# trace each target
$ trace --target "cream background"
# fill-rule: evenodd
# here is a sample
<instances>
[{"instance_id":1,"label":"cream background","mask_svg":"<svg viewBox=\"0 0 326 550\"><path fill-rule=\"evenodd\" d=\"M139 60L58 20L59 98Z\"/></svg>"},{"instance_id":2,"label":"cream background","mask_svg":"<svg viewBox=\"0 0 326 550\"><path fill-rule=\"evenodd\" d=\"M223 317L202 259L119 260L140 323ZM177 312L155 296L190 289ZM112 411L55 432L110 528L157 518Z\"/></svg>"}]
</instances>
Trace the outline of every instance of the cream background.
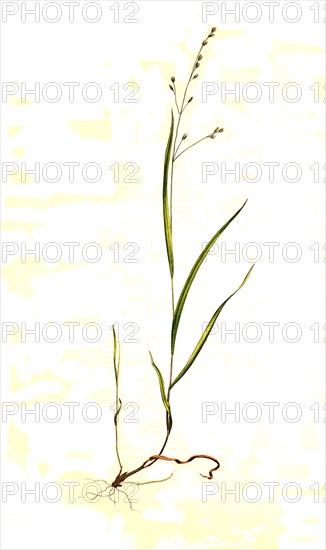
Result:
<instances>
[{"instance_id":1,"label":"cream background","mask_svg":"<svg viewBox=\"0 0 326 550\"><path fill-rule=\"evenodd\" d=\"M223 466L213 481L232 487L236 483L276 481L282 485L294 480L305 490L300 502L291 504L278 497L275 502L235 503L232 497L222 504L218 494L201 503L201 477L208 464L199 462L180 467L162 463L147 471L152 478L176 473L166 484L142 487L135 513L123 502L116 509L110 502L69 504L66 497L57 503L20 503L19 495L10 499L3 511L3 547L10 549L180 548L307 549L323 549L322 503L314 504L310 485L323 482L323 423L312 423L311 404L323 401L322 344L314 344L309 326L322 322L323 264L313 262L309 246L322 241L324 191L306 168L323 159L323 102L314 103L308 86L323 79L323 28L306 15L300 24L236 23L202 22L200 1L164 2L143 1L137 25L114 24L108 15L100 23L21 24L17 21L2 26L2 40L9 54L3 62L2 80L15 82L94 81L104 84L136 82L140 85L139 104L114 103L109 93L99 102L20 103L17 97L4 106L2 160L31 162L95 161L107 168L102 183L18 183L15 179L3 186L3 241L97 242L103 247L103 259L97 263L21 263L17 257L3 267L2 321L27 322L101 322L105 333L98 344L60 342L20 343L17 335L3 348L2 401L34 402L96 401L104 407L101 422L22 423L17 415L2 428L4 448L3 481L50 483L101 477L110 480L116 471L113 441L112 412L107 409L114 400L111 323L135 322L140 326L139 343L122 345L122 399L139 404L138 423L121 425L122 454L131 469L161 447L164 415L155 375L148 361L149 347L166 376L170 314L169 282L161 216L162 157L167 136L172 95L167 88L171 74L184 83L199 45L208 29L215 23L219 31L207 48L184 127L192 142L218 125L226 128L221 138L201 144L179 162L175 182L176 289L180 288L203 242L248 198L247 206L221 239L231 247L234 242L297 241L305 253L299 263L286 263L278 253L275 263L259 260L247 285L223 312L223 322L300 322L304 331L301 341L292 345L278 338L275 343L222 343L212 335L194 366L173 393L174 429L166 454L183 458L199 452L218 456ZM247 261L222 263L213 255L199 273L181 322L176 365L182 366L198 337L201 327L222 300L239 284L249 267ZM283 182L201 183L201 161L229 162L300 161L306 174L297 184ZM299 82L306 97L294 105L285 102L221 103L216 95L206 103L200 102L201 81L255 81ZM206 423L201 422L202 402L299 402L306 418L298 423L221 423L216 415ZM116 162L137 162L140 166L139 184L114 184L109 166ZM139 264L113 263L109 245L133 241L140 246Z\"/></svg>"}]
</instances>

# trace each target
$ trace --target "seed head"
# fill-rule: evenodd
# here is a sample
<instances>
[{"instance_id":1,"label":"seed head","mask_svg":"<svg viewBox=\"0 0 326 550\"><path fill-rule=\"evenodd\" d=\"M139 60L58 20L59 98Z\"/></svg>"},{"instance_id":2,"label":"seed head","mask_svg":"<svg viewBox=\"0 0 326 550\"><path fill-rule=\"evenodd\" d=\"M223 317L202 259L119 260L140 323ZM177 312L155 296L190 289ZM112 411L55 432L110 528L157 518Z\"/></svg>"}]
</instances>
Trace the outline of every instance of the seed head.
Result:
<instances>
[{"instance_id":1,"label":"seed head","mask_svg":"<svg viewBox=\"0 0 326 550\"><path fill-rule=\"evenodd\" d=\"M198 61L200 61L203 57L201 54L198 56Z\"/></svg>"},{"instance_id":2,"label":"seed head","mask_svg":"<svg viewBox=\"0 0 326 550\"><path fill-rule=\"evenodd\" d=\"M192 95L188 101L189 104L193 99L193 96Z\"/></svg>"},{"instance_id":3,"label":"seed head","mask_svg":"<svg viewBox=\"0 0 326 550\"><path fill-rule=\"evenodd\" d=\"M197 78L198 76L198 74L195 74L193 77L193 79Z\"/></svg>"},{"instance_id":4,"label":"seed head","mask_svg":"<svg viewBox=\"0 0 326 550\"><path fill-rule=\"evenodd\" d=\"M215 34L214 33L210 33L208 36L208 38L215 36Z\"/></svg>"},{"instance_id":5,"label":"seed head","mask_svg":"<svg viewBox=\"0 0 326 550\"><path fill-rule=\"evenodd\" d=\"M202 42L202 46L208 45L206 44L208 43L207 40L205 40Z\"/></svg>"},{"instance_id":6,"label":"seed head","mask_svg":"<svg viewBox=\"0 0 326 550\"><path fill-rule=\"evenodd\" d=\"M171 78L172 83L173 82L175 82L175 78L173 75Z\"/></svg>"},{"instance_id":7,"label":"seed head","mask_svg":"<svg viewBox=\"0 0 326 550\"><path fill-rule=\"evenodd\" d=\"M219 133L220 133L224 132L224 128L220 128L218 132Z\"/></svg>"},{"instance_id":8,"label":"seed head","mask_svg":"<svg viewBox=\"0 0 326 550\"><path fill-rule=\"evenodd\" d=\"M195 66L197 69L200 65L199 61L198 63L197 61Z\"/></svg>"},{"instance_id":9,"label":"seed head","mask_svg":"<svg viewBox=\"0 0 326 550\"><path fill-rule=\"evenodd\" d=\"M185 133L184 135L183 133L182 140L185 140L187 137L187 133Z\"/></svg>"},{"instance_id":10,"label":"seed head","mask_svg":"<svg viewBox=\"0 0 326 550\"><path fill-rule=\"evenodd\" d=\"M169 84L169 88L172 89L170 90L174 92L174 90L171 84Z\"/></svg>"},{"instance_id":11,"label":"seed head","mask_svg":"<svg viewBox=\"0 0 326 550\"><path fill-rule=\"evenodd\" d=\"M216 31L216 27L212 27L211 32L212 33L214 33Z\"/></svg>"},{"instance_id":12,"label":"seed head","mask_svg":"<svg viewBox=\"0 0 326 550\"><path fill-rule=\"evenodd\" d=\"M209 136L211 139L215 139L215 137L216 137L214 133Z\"/></svg>"},{"instance_id":13,"label":"seed head","mask_svg":"<svg viewBox=\"0 0 326 550\"><path fill-rule=\"evenodd\" d=\"M215 133L219 132L219 127L217 127L214 131L213 133Z\"/></svg>"}]
</instances>

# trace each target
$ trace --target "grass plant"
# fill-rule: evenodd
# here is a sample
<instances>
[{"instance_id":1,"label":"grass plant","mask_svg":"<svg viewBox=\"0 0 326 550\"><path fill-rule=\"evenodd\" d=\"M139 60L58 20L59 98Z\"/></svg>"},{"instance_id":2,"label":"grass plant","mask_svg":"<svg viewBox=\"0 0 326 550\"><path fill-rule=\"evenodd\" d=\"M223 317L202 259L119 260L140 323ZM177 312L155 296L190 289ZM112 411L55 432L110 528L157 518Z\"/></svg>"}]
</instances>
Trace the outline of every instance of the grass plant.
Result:
<instances>
[{"instance_id":1,"label":"grass plant","mask_svg":"<svg viewBox=\"0 0 326 550\"><path fill-rule=\"evenodd\" d=\"M185 304L196 276L202 264L217 240L243 209L247 201L236 211L212 237L200 254L192 267L177 299L175 301L174 278L175 261L173 243L173 189L176 164L180 156L207 139L219 138L224 128L217 127L211 132L187 146L188 133L181 133L182 116L193 100L193 96L188 93L192 82L197 79L199 75L198 71L202 63L204 49L215 34L216 28L212 27L207 37L203 40L192 67L189 78L182 93L178 93L176 79L172 75L169 87L174 96L174 106L171 110L170 125L164 158L162 196L164 232L171 287L171 299L172 315L170 345L170 359L169 372L166 380L150 350L149 355L150 363L157 375L162 404L165 410L166 422L166 432L159 452L151 455L139 466L128 471L124 469L119 449L119 415L122 405L119 392L120 356L120 345L113 325L113 338L114 342L113 361L116 393L114 422L115 430L115 443L116 453L119 470L114 480L110 483L105 482L105 488L96 495L106 496L115 502L115 491L123 491L123 484L128 480L153 465L159 460L172 461L179 465L189 463L196 459L205 459L215 464L206 475L201 474L203 478L211 479L220 466L219 462L215 457L204 454L196 454L185 460L169 457L164 454L173 426L171 403L171 392L187 373L194 363L202 349L217 319L227 303L244 285L248 279L254 266L253 264L237 289L220 304L215 311L185 364L176 371L174 356L180 322ZM140 483L131 481L138 485L165 481L171 477L161 480L156 480Z\"/></svg>"}]
</instances>

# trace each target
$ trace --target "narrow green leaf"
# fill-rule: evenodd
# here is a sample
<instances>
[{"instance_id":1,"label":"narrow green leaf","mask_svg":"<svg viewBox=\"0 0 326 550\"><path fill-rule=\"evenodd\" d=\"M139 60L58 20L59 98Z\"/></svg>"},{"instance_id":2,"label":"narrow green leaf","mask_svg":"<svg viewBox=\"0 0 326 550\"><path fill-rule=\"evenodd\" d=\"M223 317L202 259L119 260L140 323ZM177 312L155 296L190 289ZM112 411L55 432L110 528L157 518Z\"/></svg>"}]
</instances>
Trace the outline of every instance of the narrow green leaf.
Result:
<instances>
[{"instance_id":1,"label":"narrow green leaf","mask_svg":"<svg viewBox=\"0 0 326 550\"><path fill-rule=\"evenodd\" d=\"M171 110L171 122L169 135L165 153L164 164L163 189L163 212L164 224L165 238L168 258L171 277L173 277L174 269L173 247L172 240L172 233L171 222L169 212L168 184L169 178L169 171L171 156L172 145L174 128L174 119L173 110Z\"/></svg>"},{"instance_id":2,"label":"narrow green leaf","mask_svg":"<svg viewBox=\"0 0 326 550\"><path fill-rule=\"evenodd\" d=\"M152 356L151 352L149 352L152 365L156 372L159 380L160 390L162 399L164 406L169 413L170 409L170 406L167 400L166 395L164 382L163 377L159 369L156 365Z\"/></svg>"},{"instance_id":3,"label":"narrow green leaf","mask_svg":"<svg viewBox=\"0 0 326 550\"><path fill-rule=\"evenodd\" d=\"M171 353L174 353L176 337L179 324L183 308L188 294L195 277L201 265L207 256L210 250L220 236L228 226L238 215L244 207L247 201L247 199L240 209L219 229L201 252L192 268L180 294L176 307L175 312L173 319L171 335Z\"/></svg>"},{"instance_id":4,"label":"narrow green leaf","mask_svg":"<svg viewBox=\"0 0 326 550\"><path fill-rule=\"evenodd\" d=\"M119 347L119 341L118 343L114 325L112 325L113 334L114 346L113 360L116 384L118 384L120 366Z\"/></svg>"},{"instance_id":5,"label":"narrow green leaf","mask_svg":"<svg viewBox=\"0 0 326 550\"><path fill-rule=\"evenodd\" d=\"M219 307L215 312L204 331L195 348L193 352L187 362L185 366L180 372L171 385L171 388L180 380L189 369L192 365L196 358L200 352L208 337L218 317L226 304L244 285L248 279L255 264L250 268L250 269L241 284L236 291L231 294Z\"/></svg>"},{"instance_id":6,"label":"narrow green leaf","mask_svg":"<svg viewBox=\"0 0 326 550\"><path fill-rule=\"evenodd\" d=\"M167 426L169 431L171 430L172 426L172 418L171 414L170 405L168 401L166 396L164 380L162 375L159 369L156 365L154 361L153 357L150 351L149 352L152 365L156 372L158 377L161 395L162 401L167 412Z\"/></svg>"},{"instance_id":7,"label":"narrow green leaf","mask_svg":"<svg viewBox=\"0 0 326 550\"><path fill-rule=\"evenodd\" d=\"M119 401L119 406L114 416L114 424L117 425L118 420L118 416L120 412L122 406L122 402L120 398Z\"/></svg>"}]
</instances>

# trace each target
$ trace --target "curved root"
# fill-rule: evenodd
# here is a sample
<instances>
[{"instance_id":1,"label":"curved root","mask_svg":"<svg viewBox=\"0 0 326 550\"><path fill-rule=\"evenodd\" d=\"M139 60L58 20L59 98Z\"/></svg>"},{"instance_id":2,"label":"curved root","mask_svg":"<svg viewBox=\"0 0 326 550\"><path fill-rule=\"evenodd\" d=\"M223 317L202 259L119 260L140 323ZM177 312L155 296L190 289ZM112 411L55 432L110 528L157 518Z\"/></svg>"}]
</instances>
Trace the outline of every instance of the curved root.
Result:
<instances>
[{"instance_id":1,"label":"curved root","mask_svg":"<svg viewBox=\"0 0 326 550\"><path fill-rule=\"evenodd\" d=\"M137 485L143 485L151 483L157 483L165 481L171 478L173 474L166 478L159 480L155 480L141 483L133 482L126 482L127 478L145 468L148 463L157 460L172 461L178 464L186 464L192 462L193 460L203 458L215 462L216 466L210 469L208 475L200 474L203 477L210 480L213 479L213 472L217 471L220 467L219 461L215 458L209 455L201 454L191 456L188 460L183 461L177 458L173 458L162 455L153 455L148 458L136 472L135 471L128 473L129 472L120 473L116 478L112 484L110 484L104 480L97 480L105 483L105 488L100 490L96 493L88 491L87 496L91 496L90 503L99 497L104 497L108 498L116 505L117 502L115 498L116 492L124 494L132 511L134 509L132 506L132 502L129 498L128 494L121 487L124 482ZM104 493L109 490L108 494Z\"/></svg>"},{"instance_id":2,"label":"curved root","mask_svg":"<svg viewBox=\"0 0 326 550\"><path fill-rule=\"evenodd\" d=\"M216 467L215 467L210 470L208 475L199 474L203 477L210 480L213 479L213 472L219 469L220 465L219 461L213 457L208 455L204 455L202 454L200 455L195 455L191 456L188 460L184 461L182 461L177 458L171 458L161 455L154 455L149 458L144 464L147 464L149 461L154 460L158 460L173 461L177 463L178 464L185 464L190 462L198 458L203 458L211 460L215 462L216 463Z\"/></svg>"}]
</instances>

